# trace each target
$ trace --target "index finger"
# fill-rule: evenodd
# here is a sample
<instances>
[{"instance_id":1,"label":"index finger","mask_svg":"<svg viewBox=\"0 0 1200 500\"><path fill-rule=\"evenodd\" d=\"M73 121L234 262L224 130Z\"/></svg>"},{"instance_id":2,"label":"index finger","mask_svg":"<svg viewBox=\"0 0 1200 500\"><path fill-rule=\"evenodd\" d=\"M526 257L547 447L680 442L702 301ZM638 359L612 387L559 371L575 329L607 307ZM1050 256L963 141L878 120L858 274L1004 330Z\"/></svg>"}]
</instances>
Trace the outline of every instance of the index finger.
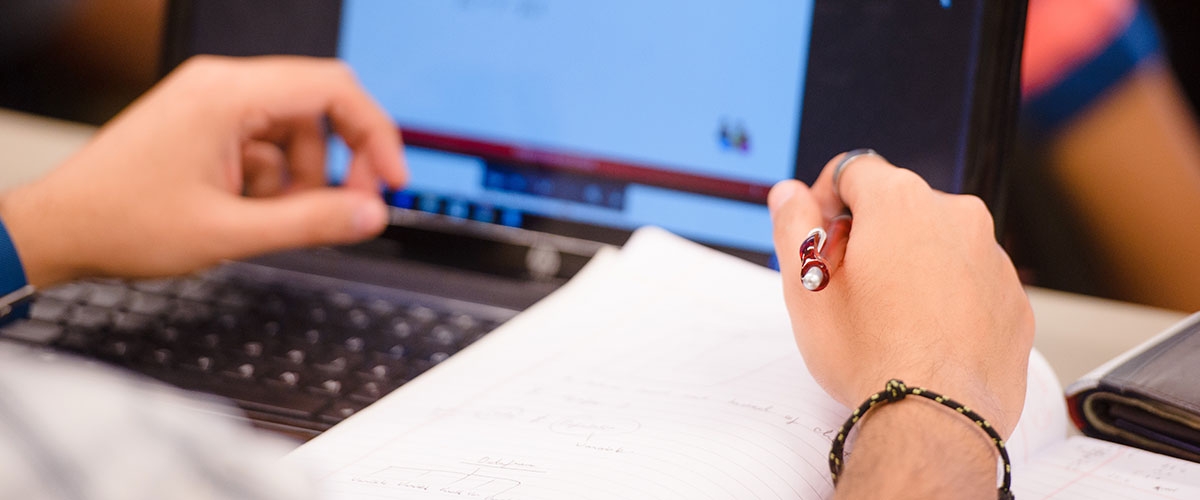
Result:
<instances>
[{"instance_id":1,"label":"index finger","mask_svg":"<svg viewBox=\"0 0 1200 500\"><path fill-rule=\"evenodd\" d=\"M237 68L232 74L238 83L229 97L239 111L250 112L247 125L252 128L299 117L327 117L334 130L361 161L354 161L356 166L363 164L392 187L400 187L406 181L407 173L401 153L401 142L399 129L381 107L358 82L350 68L343 61L287 56L269 56L241 60L212 58L199 64L227 64ZM255 119L267 123L254 123ZM255 116L256 111L264 116Z\"/></svg>"}]
</instances>

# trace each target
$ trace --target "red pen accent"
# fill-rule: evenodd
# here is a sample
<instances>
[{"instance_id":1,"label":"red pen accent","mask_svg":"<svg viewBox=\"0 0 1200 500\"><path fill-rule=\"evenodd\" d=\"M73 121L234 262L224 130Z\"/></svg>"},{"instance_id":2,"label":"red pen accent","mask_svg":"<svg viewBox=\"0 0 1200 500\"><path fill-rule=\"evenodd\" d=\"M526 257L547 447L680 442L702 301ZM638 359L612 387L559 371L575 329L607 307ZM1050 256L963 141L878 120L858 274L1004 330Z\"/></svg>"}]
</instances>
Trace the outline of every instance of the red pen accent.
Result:
<instances>
[{"instance_id":1,"label":"red pen accent","mask_svg":"<svg viewBox=\"0 0 1200 500\"><path fill-rule=\"evenodd\" d=\"M827 230L822 228L816 228L811 231L800 247L799 253L802 265L801 270L801 282L806 289L815 292L823 290L830 282L832 274L831 270L825 258L824 250L829 241L835 238L840 240L848 237L851 220L850 215L841 215L831 220Z\"/></svg>"},{"instance_id":2,"label":"red pen accent","mask_svg":"<svg viewBox=\"0 0 1200 500\"><path fill-rule=\"evenodd\" d=\"M801 274L803 277L802 281L806 289L815 292L822 290L828 285L830 275L829 270L823 258L819 257L806 260L802 267Z\"/></svg>"}]
</instances>

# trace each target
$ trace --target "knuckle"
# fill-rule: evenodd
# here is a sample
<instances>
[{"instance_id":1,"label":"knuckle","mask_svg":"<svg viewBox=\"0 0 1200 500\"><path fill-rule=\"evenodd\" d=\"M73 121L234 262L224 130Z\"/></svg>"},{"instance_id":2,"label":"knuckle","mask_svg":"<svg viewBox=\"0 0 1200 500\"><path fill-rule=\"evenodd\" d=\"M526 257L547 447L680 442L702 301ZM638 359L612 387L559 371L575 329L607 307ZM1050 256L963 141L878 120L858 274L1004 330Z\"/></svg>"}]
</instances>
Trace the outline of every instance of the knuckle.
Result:
<instances>
[{"instance_id":1,"label":"knuckle","mask_svg":"<svg viewBox=\"0 0 1200 500\"><path fill-rule=\"evenodd\" d=\"M357 78L355 71L349 63L339 59L329 59L324 62L329 72L336 78L343 81L356 82Z\"/></svg>"},{"instance_id":2,"label":"knuckle","mask_svg":"<svg viewBox=\"0 0 1200 500\"><path fill-rule=\"evenodd\" d=\"M956 198L962 206L962 210L976 218L991 220L991 214L988 208L980 197L973 195L960 195Z\"/></svg>"},{"instance_id":3,"label":"knuckle","mask_svg":"<svg viewBox=\"0 0 1200 500\"><path fill-rule=\"evenodd\" d=\"M922 192L930 190L929 186L921 176L911 170L901 168L897 168L890 173L889 183L893 189L906 192Z\"/></svg>"},{"instance_id":4,"label":"knuckle","mask_svg":"<svg viewBox=\"0 0 1200 500\"><path fill-rule=\"evenodd\" d=\"M218 56L200 55L187 59L174 73L174 79L182 90L189 95L189 100L193 97L199 98L216 87L227 84L230 79L229 73L233 64L230 58Z\"/></svg>"},{"instance_id":5,"label":"knuckle","mask_svg":"<svg viewBox=\"0 0 1200 500\"><path fill-rule=\"evenodd\" d=\"M874 194L882 202L894 207L918 207L930 200L932 192L927 183L917 174L910 170L897 168L889 172L879 185L880 191Z\"/></svg>"},{"instance_id":6,"label":"knuckle","mask_svg":"<svg viewBox=\"0 0 1200 500\"><path fill-rule=\"evenodd\" d=\"M230 62L228 58L220 56L210 55L197 55L189 58L182 63L177 71L184 74L191 75L201 75L208 74L215 71L220 71L227 67Z\"/></svg>"},{"instance_id":7,"label":"knuckle","mask_svg":"<svg viewBox=\"0 0 1200 500\"><path fill-rule=\"evenodd\" d=\"M980 230L980 233L986 235L989 242L994 240L994 234L995 226L993 217L990 211L984 202L979 197L972 195L960 195L955 197L956 207L965 218L967 223Z\"/></svg>"}]
</instances>

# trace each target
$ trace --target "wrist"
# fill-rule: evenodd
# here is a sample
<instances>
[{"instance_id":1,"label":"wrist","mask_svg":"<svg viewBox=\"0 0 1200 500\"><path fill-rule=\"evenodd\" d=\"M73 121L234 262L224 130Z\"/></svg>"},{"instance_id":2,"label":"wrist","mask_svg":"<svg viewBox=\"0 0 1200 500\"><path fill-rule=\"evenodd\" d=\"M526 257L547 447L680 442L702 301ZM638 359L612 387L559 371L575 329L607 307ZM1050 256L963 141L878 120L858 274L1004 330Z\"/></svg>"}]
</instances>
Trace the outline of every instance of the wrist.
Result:
<instances>
[{"instance_id":1,"label":"wrist","mask_svg":"<svg viewBox=\"0 0 1200 500\"><path fill-rule=\"evenodd\" d=\"M24 269L27 282L35 287L42 288L74 279L81 275L64 252L64 242L69 240L68 229L52 222L56 205L45 201L34 183L11 190L0 197L0 218L4 223Z\"/></svg>"},{"instance_id":2,"label":"wrist","mask_svg":"<svg viewBox=\"0 0 1200 500\"><path fill-rule=\"evenodd\" d=\"M845 468L838 485L836 498L996 498L998 453L991 440L975 423L952 410L924 398L908 397L901 401L877 406L861 418L845 461Z\"/></svg>"},{"instance_id":3,"label":"wrist","mask_svg":"<svg viewBox=\"0 0 1200 500\"><path fill-rule=\"evenodd\" d=\"M996 388L989 384L986 378L968 368L959 368L946 363L938 365L937 371L919 370L890 369L888 376L881 374L862 384L860 397L851 404L858 404L871 395L877 393L891 379L901 379L908 387L923 387L951 397L969 407L988 419L1002 437L1007 439L1012 432L1019 417L1021 408L1010 412L998 397ZM1020 382L1020 386L1024 388L1024 376L1017 379L1005 380L1005 385ZM927 360L925 366L931 365Z\"/></svg>"}]
</instances>

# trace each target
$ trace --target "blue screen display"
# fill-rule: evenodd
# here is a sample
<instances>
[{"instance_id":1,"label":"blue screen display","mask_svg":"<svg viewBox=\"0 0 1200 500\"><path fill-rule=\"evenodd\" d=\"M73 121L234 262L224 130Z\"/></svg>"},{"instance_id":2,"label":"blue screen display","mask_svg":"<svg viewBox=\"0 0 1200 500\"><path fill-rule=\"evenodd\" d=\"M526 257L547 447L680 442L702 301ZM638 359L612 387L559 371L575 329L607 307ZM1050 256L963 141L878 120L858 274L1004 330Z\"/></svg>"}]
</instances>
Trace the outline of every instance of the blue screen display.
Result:
<instances>
[{"instance_id":1,"label":"blue screen display","mask_svg":"<svg viewBox=\"0 0 1200 500\"><path fill-rule=\"evenodd\" d=\"M703 0L578 2L563 0L459 0L415 1L347 0L344 4L338 51L404 132L412 184L391 199L400 206L517 227L536 217L627 229L653 224L703 242L762 252L771 251L770 220L764 203L767 188L795 173L813 0ZM332 176L341 175L348 152L332 147Z\"/></svg>"}]
</instances>

